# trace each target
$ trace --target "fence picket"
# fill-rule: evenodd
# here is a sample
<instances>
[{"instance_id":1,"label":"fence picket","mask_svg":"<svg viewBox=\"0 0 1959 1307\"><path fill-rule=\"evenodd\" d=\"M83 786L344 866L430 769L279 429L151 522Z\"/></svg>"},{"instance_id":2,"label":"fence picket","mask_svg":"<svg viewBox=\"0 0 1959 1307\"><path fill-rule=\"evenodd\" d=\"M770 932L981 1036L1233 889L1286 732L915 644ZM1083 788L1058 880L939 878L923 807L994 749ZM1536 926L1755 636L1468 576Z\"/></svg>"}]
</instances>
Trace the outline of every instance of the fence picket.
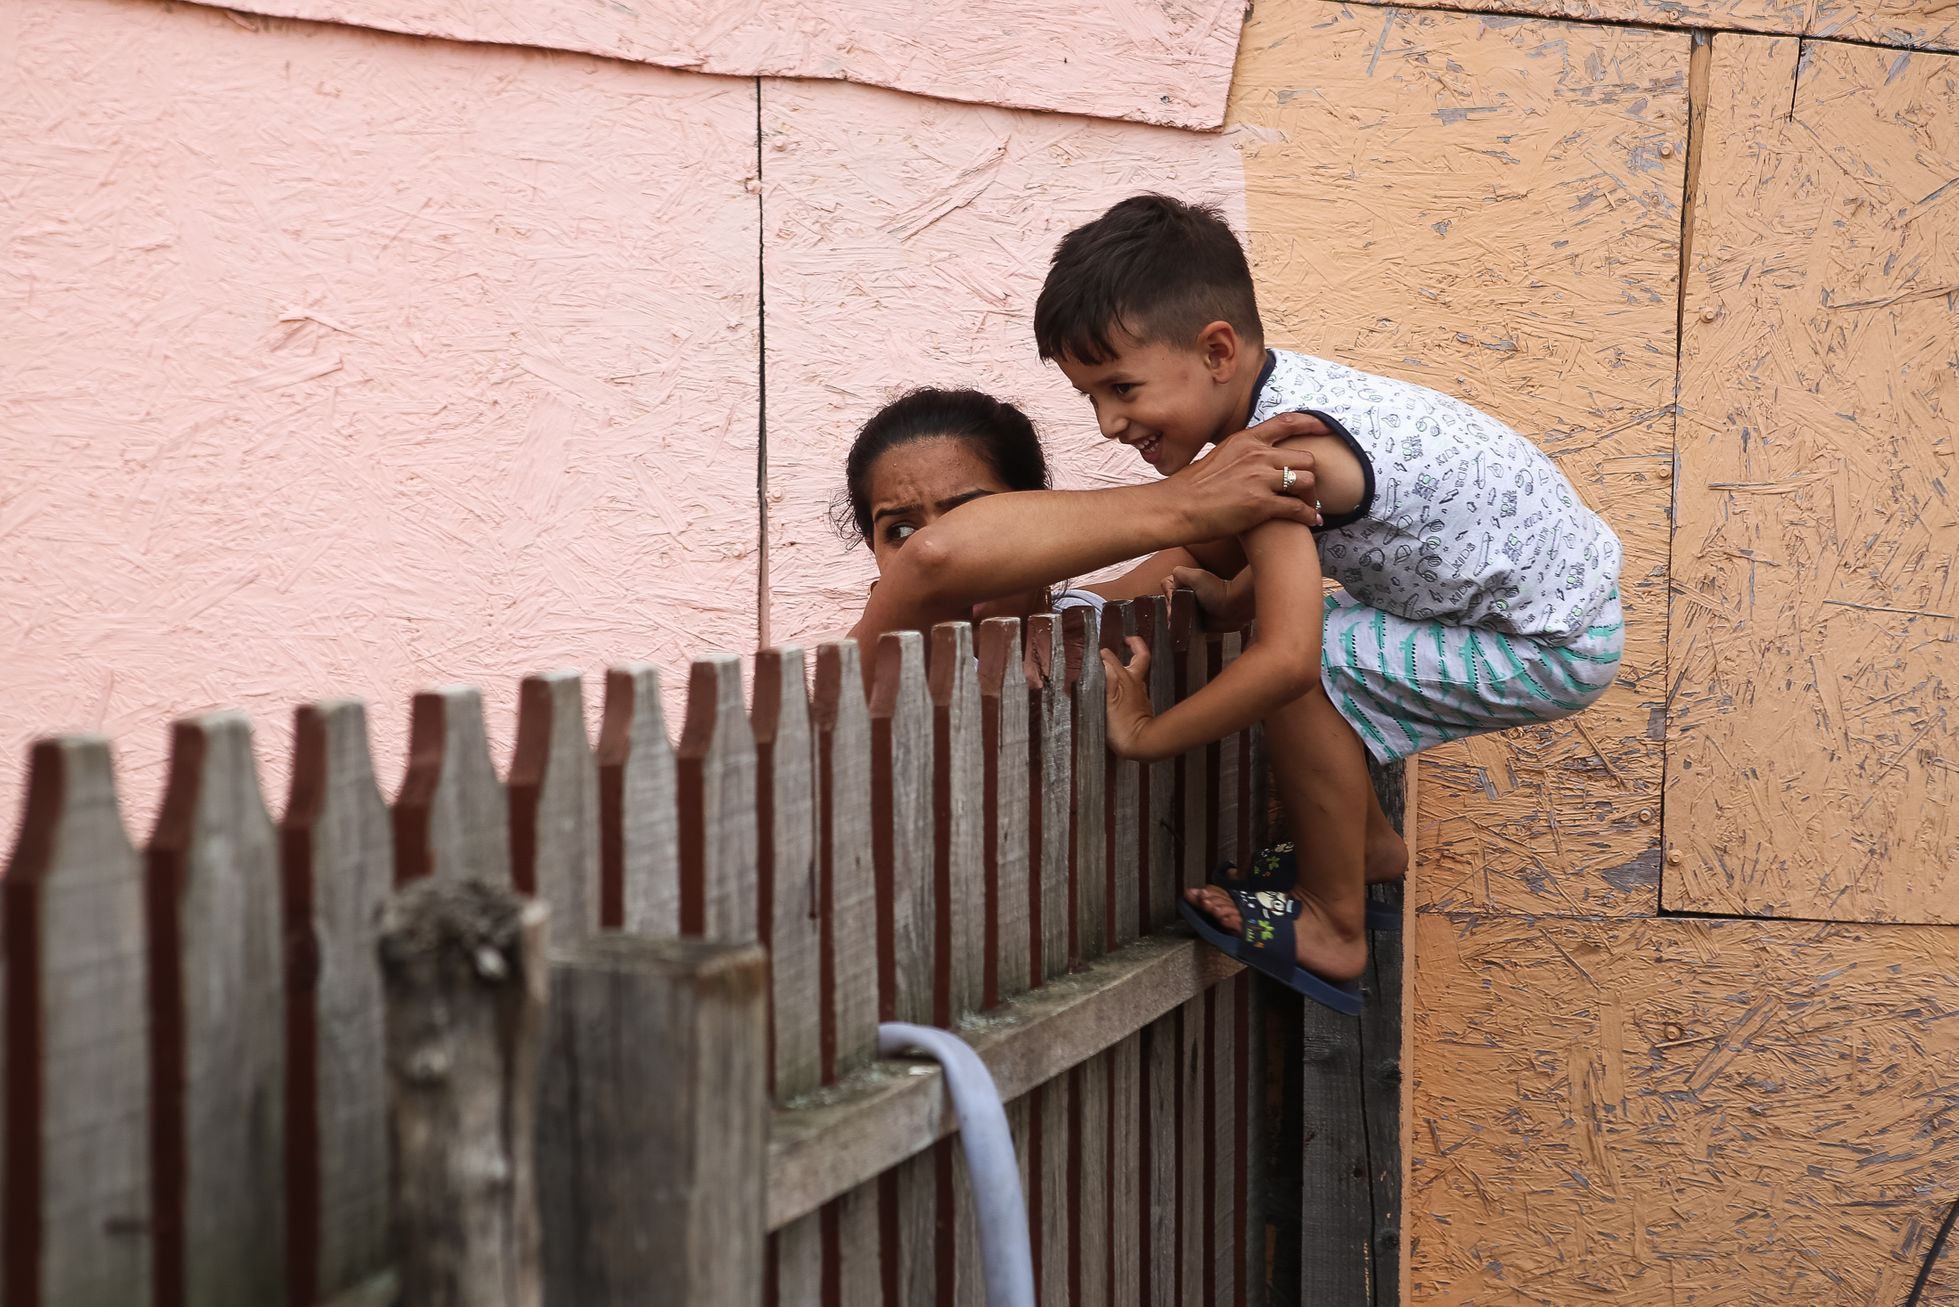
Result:
<instances>
[{"instance_id":1,"label":"fence picket","mask_svg":"<svg viewBox=\"0 0 1959 1307\"><path fill-rule=\"evenodd\" d=\"M1106 1051L1079 1064L1074 1072L1070 1104L1072 1145L1070 1180L1072 1213L1068 1237L1070 1241L1072 1304L1100 1304L1110 1302L1110 1211L1109 1200L1111 1069L1113 1053Z\"/></svg>"},{"instance_id":2,"label":"fence picket","mask_svg":"<svg viewBox=\"0 0 1959 1307\"><path fill-rule=\"evenodd\" d=\"M979 640L983 778L982 782L985 936L981 948L985 965L980 1007L988 1008L1028 987L1030 967L1029 791L1018 782L1029 767L1029 694L1018 620L997 618L982 623Z\"/></svg>"},{"instance_id":3,"label":"fence picket","mask_svg":"<svg viewBox=\"0 0 1959 1307\"><path fill-rule=\"evenodd\" d=\"M936 905L934 896L932 807L934 791L933 711L926 684L922 637L917 632L886 633L879 642L871 706L873 842L876 869L881 1019L931 1024L934 1019Z\"/></svg>"},{"instance_id":4,"label":"fence picket","mask_svg":"<svg viewBox=\"0 0 1959 1307\"><path fill-rule=\"evenodd\" d=\"M970 623L939 624L932 632L928 680L933 703L933 851L935 919L934 1024L947 1027L981 1006L984 969L984 919L985 901L982 828L986 813L983 802L982 733L976 653Z\"/></svg>"},{"instance_id":5,"label":"fence picket","mask_svg":"<svg viewBox=\"0 0 1959 1307\"><path fill-rule=\"evenodd\" d=\"M1210 768L1214 790L1209 824L1214 840L1214 857L1217 862L1231 861L1243 868L1243 852L1238 847L1240 772L1240 742L1244 734L1240 732L1224 737L1211 747ZM1241 639L1237 633L1226 633L1209 646L1208 679L1214 680L1238 655Z\"/></svg>"},{"instance_id":6,"label":"fence picket","mask_svg":"<svg viewBox=\"0 0 1959 1307\"><path fill-rule=\"evenodd\" d=\"M1152 1225L1151 1198L1162 1198L1149 1192L1151 1173L1147 1163L1153 1141L1146 1138L1146 1047L1151 1030L1149 1026L1124 1038L1110 1051L1109 1148L1109 1266L1111 1302L1144 1304L1150 1244L1146 1236Z\"/></svg>"},{"instance_id":7,"label":"fence picket","mask_svg":"<svg viewBox=\"0 0 1959 1307\"><path fill-rule=\"evenodd\" d=\"M1064 634L1058 617L1046 613L1030 618L1024 660L1029 673L1030 835L1029 854L1030 984L1038 985L1069 970L1073 900L1070 870L1073 847L1073 726Z\"/></svg>"},{"instance_id":8,"label":"fence picket","mask_svg":"<svg viewBox=\"0 0 1959 1307\"><path fill-rule=\"evenodd\" d=\"M289 801L279 832L285 907L287 972L292 987L288 1007L289 1254L293 1300L302 1304L330 1297L383 1270L388 1258L389 1191L381 989L375 958L380 910L394 881L389 815L374 778L364 705L338 699L300 707L295 714L294 759Z\"/></svg>"},{"instance_id":9,"label":"fence picket","mask_svg":"<svg viewBox=\"0 0 1959 1307\"><path fill-rule=\"evenodd\" d=\"M1122 759L1105 749L1105 870L1109 947L1113 949L1133 941L1144 927L1141 917L1144 866L1141 859L1141 768L1135 761ZM1114 653L1118 660L1126 665L1132 656L1126 639L1137 632L1136 604L1128 601L1103 606L1101 647Z\"/></svg>"},{"instance_id":10,"label":"fence picket","mask_svg":"<svg viewBox=\"0 0 1959 1307\"><path fill-rule=\"evenodd\" d=\"M581 675L575 671L557 671L525 677L521 684L516 745L508 784L512 882L519 892L539 899L551 909L553 938L563 945L599 929L601 909L598 858L598 785L596 767L585 725Z\"/></svg>"},{"instance_id":11,"label":"fence picket","mask_svg":"<svg viewBox=\"0 0 1959 1307\"><path fill-rule=\"evenodd\" d=\"M1214 846L1211 824L1212 765L1217 751L1210 745L1189 749L1176 762L1177 809L1180 815L1183 837L1179 854L1178 889L1202 885L1210 873ZM1200 628L1193 592L1184 589L1176 593L1171 615L1171 627L1177 665L1174 683L1176 697L1181 701L1198 693L1208 683L1210 642Z\"/></svg>"},{"instance_id":12,"label":"fence picket","mask_svg":"<svg viewBox=\"0 0 1959 1307\"><path fill-rule=\"evenodd\" d=\"M0 1083L6 1086L0 1165L4 1167L4 1266L0 1266L0 1298L13 1307L75 1304L79 1307L148 1307L151 1271L148 1022L143 878L119 813L108 741L92 735L37 741L31 752L22 825L0 889L0 1020Z\"/></svg>"},{"instance_id":13,"label":"fence picket","mask_svg":"<svg viewBox=\"0 0 1959 1307\"><path fill-rule=\"evenodd\" d=\"M1240 984L1236 980L1215 986L1207 993L1205 1119L1210 1124L1207 1141L1209 1195L1205 1231L1209 1282L1212 1286L1212 1301L1223 1304L1238 1302L1241 1279L1248 1258L1240 1243L1244 1228L1239 1209L1238 1164L1242 1134L1237 1116L1239 1063L1237 1052L1240 1033L1245 1027L1240 1006Z\"/></svg>"},{"instance_id":14,"label":"fence picket","mask_svg":"<svg viewBox=\"0 0 1959 1307\"><path fill-rule=\"evenodd\" d=\"M489 757L481 695L473 686L454 685L416 694L412 703L408 767L393 809L396 884L400 885L425 876L470 876L499 883L510 883L508 800Z\"/></svg>"},{"instance_id":15,"label":"fence picket","mask_svg":"<svg viewBox=\"0 0 1959 1307\"><path fill-rule=\"evenodd\" d=\"M693 661L685 723L677 758L681 934L732 943L752 942L757 936L754 872L755 860L755 746L745 710L739 658L725 654L710 654Z\"/></svg>"},{"instance_id":16,"label":"fence picket","mask_svg":"<svg viewBox=\"0 0 1959 1307\"><path fill-rule=\"evenodd\" d=\"M874 1057L879 1006L878 973L878 914L871 828L871 726L856 642L827 643L818 649L814 712L816 732L820 910L828 929L822 934L821 986L827 997L822 1013L824 1080L831 1081Z\"/></svg>"},{"instance_id":17,"label":"fence picket","mask_svg":"<svg viewBox=\"0 0 1959 1307\"><path fill-rule=\"evenodd\" d=\"M816 882L813 752L802 650L790 647L762 652L757 657L753 727L756 748L758 910L761 941L766 949L773 1002L771 1025L772 1085L781 1099L815 1088L822 1082L819 888Z\"/></svg>"},{"instance_id":18,"label":"fence picket","mask_svg":"<svg viewBox=\"0 0 1959 1307\"><path fill-rule=\"evenodd\" d=\"M1090 961L1106 953L1108 904L1106 783L1107 763L1104 670L1099 657L1101 616L1088 608L1067 610L1063 619L1073 731L1073 843L1069 868L1074 897L1069 955L1072 963Z\"/></svg>"},{"instance_id":19,"label":"fence picket","mask_svg":"<svg viewBox=\"0 0 1959 1307\"><path fill-rule=\"evenodd\" d=\"M1073 1246L1070 1174L1074 1152L1071 1118L1072 1091L1076 1078L1072 1072L1054 1077L1037 1090L1039 1166L1034 1185L1039 1191L1039 1220L1033 1236L1039 1241L1036 1270L1042 1304L1071 1304L1070 1267Z\"/></svg>"},{"instance_id":20,"label":"fence picket","mask_svg":"<svg viewBox=\"0 0 1959 1307\"><path fill-rule=\"evenodd\" d=\"M236 713L217 713L176 723L163 807L147 855L151 934L154 1121L153 1211L157 1243L158 1307L266 1307L285 1303L285 1034L277 842L258 787L248 718Z\"/></svg>"},{"instance_id":21,"label":"fence picket","mask_svg":"<svg viewBox=\"0 0 1959 1307\"><path fill-rule=\"evenodd\" d=\"M647 937L677 936L680 904L676 766L665 723L658 670L645 663L627 663L608 669L605 706L598 749L601 926Z\"/></svg>"},{"instance_id":22,"label":"fence picket","mask_svg":"<svg viewBox=\"0 0 1959 1307\"><path fill-rule=\"evenodd\" d=\"M1175 895L1179 885L1178 855L1180 850L1181 813L1176 804L1176 759L1166 759L1144 766L1141 782L1139 839L1145 872L1140 883L1144 890L1143 917L1145 933L1162 927L1176 919ZM1160 715L1176 703L1176 658L1168 604L1159 594L1136 600L1139 632L1151 654L1149 682L1153 710Z\"/></svg>"},{"instance_id":23,"label":"fence picket","mask_svg":"<svg viewBox=\"0 0 1959 1307\"><path fill-rule=\"evenodd\" d=\"M1186 1002L1180 1010L1174 1113L1169 1128L1176 1137L1177 1158L1174 1177L1177 1211L1177 1287L1170 1300L1179 1303L1206 1302L1207 1264L1204 1220L1210 1205L1206 1165L1211 1122L1204 1113L1205 1103L1208 998L1209 992Z\"/></svg>"}]
</instances>

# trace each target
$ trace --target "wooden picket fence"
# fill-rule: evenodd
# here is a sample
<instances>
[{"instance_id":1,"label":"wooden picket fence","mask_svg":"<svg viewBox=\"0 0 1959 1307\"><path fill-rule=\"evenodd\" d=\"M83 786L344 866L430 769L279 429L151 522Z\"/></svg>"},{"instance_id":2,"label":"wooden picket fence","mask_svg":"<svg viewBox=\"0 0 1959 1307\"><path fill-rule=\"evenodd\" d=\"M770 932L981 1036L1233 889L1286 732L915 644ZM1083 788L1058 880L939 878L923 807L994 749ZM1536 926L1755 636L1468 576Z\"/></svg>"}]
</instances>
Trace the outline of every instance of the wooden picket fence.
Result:
<instances>
[{"instance_id":1,"label":"wooden picket fence","mask_svg":"<svg viewBox=\"0 0 1959 1307\"><path fill-rule=\"evenodd\" d=\"M547 1302L979 1303L974 1224L937 1070L874 1056L880 1019L956 1027L984 1056L1010 1107L1045 1304L1262 1302L1269 1268L1259 1142L1288 1137L1263 1100L1259 1021L1248 976L1170 925L1177 893L1224 857L1248 856L1264 807L1251 732L1152 766L1118 761L1105 749L1101 647L1138 633L1153 647L1152 691L1160 706L1199 687L1237 653L1238 637L1199 634L1186 604L1155 601L882 638L868 692L854 642L761 652L747 710L740 661L718 654L694 662L679 744L670 746L657 672L642 664L608 670L598 746L589 743L577 673L526 678L508 781L494 773L477 691L453 686L414 698L407 775L392 806L377 791L361 704L341 700L298 709L289 804L275 825L259 793L247 719L228 712L178 722L161 817L141 850L125 835L107 741L67 735L34 746L23 822L0 889L5 1307L245 1307L391 1301L394 1207L407 1177L390 1174L390 1089L429 1070L388 1064L396 1013L376 960L389 896L423 877L488 880L548 906L556 1028L544 1042L538 1152L544 1298ZM652 1025L672 1046L593 1052L569 967L611 965L598 943L682 936L714 943L663 967ZM643 1264L660 1282L604 1293L605 1276ZM626 1112L610 1138L591 1124L592 1103ZM647 1157L657 1139L678 1140L673 1158Z\"/></svg>"}]
</instances>

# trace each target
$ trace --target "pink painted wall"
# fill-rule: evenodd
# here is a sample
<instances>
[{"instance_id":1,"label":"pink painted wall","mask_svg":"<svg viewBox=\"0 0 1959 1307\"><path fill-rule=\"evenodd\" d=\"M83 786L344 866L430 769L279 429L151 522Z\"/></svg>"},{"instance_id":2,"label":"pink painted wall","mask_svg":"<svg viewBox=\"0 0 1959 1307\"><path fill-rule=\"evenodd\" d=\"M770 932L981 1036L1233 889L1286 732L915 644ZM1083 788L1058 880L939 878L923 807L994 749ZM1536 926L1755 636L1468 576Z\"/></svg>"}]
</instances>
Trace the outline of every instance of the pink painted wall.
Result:
<instances>
[{"instance_id":1,"label":"pink painted wall","mask_svg":"<svg viewBox=\"0 0 1959 1307\"><path fill-rule=\"evenodd\" d=\"M148 832L172 716L232 705L254 713L267 792L281 806L290 708L309 698L348 693L370 701L383 785L400 776L408 696L428 683L467 680L485 689L494 748L507 755L518 677L532 670L647 657L672 669L697 650L756 646L763 543L757 485L762 277L767 276L770 618L777 641L834 633L869 579L869 559L829 535L824 514L851 431L891 391L927 381L983 383L1030 403L1069 485L1139 473L1097 447L1085 409L1033 355L1026 323L1043 264L1058 234L1125 192L1148 185L1215 196L1242 210L1236 150L1221 136L971 105L836 82L734 79L556 52L440 41L140 0L19 0L1 7L0 340L0 839L14 823L28 740L50 730L99 729L117 738L131 829ZM1216 62L1149 74L1196 96Z\"/></svg>"},{"instance_id":2,"label":"pink painted wall","mask_svg":"<svg viewBox=\"0 0 1959 1307\"><path fill-rule=\"evenodd\" d=\"M0 808L11 826L27 739L49 729L99 729L116 736L134 798L129 821L146 833L170 715L222 706L246 707L258 718L269 791L282 794L284 739L293 703L336 692L372 701L382 777L400 774L407 695L428 681L473 680L486 689L495 738L508 742L519 674L639 656L673 664L703 646L752 647L758 567L755 495L758 308L753 83L554 53L459 45L124 0L16 0L0 8L0 138L8 141L0 227L0 332L7 362L0 415Z\"/></svg>"},{"instance_id":3,"label":"pink painted wall","mask_svg":"<svg viewBox=\"0 0 1959 1307\"><path fill-rule=\"evenodd\" d=\"M848 80L962 101L1033 108L1201 128L1221 126L1244 9L1243 0L1074 0L1059 6L1048 0L637 0L630 5L586 0L246 0L227 8L255 13L333 21L410 34L578 51L708 73Z\"/></svg>"}]
</instances>

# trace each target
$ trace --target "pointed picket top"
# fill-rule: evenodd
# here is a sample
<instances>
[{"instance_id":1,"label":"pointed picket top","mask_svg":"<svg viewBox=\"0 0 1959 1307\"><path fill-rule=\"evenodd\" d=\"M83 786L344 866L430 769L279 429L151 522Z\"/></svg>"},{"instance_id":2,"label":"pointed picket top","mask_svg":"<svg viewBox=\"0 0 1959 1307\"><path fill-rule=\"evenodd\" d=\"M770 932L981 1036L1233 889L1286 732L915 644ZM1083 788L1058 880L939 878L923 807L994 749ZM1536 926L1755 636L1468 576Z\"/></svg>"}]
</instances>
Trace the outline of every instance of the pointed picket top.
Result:
<instances>
[{"instance_id":1,"label":"pointed picket top","mask_svg":"<svg viewBox=\"0 0 1959 1307\"><path fill-rule=\"evenodd\" d=\"M677 758L681 886L680 907L681 933L729 943L753 942L757 935L754 876L755 860L755 747L744 704L740 659L730 654L710 654L693 661L685 723Z\"/></svg>"},{"instance_id":2,"label":"pointed picket top","mask_svg":"<svg viewBox=\"0 0 1959 1307\"><path fill-rule=\"evenodd\" d=\"M597 752L600 804L601 925L651 937L677 936L679 917L678 829L676 764L663 713L659 671L647 663L626 663L608 669L603 722Z\"/></svg>"},{"instance_id":3,"label":"pointed picket top","mask_svg":"<svg viewBox=\"0 0 1959 1307\"><path fill-rule=\"evenodd\" d=\"M278 1306L285 1302L285 993L277 838L259 790L248 718L225 712L178 721L173 730L169 778L157 827L147 852L154 986L152 1075L157 1102L153 1206L159 1299L224 1307Z\"/></svg>"},{"instance_id":4,"label":"pointed picket top","mask_svg":"<svg viewBox=\"0 0 1959 1307\"><path fill-rule=\"evenodd\" d=\"M508 799L489 756L481 694L472 686L454 685L418 693L412 701L409 758L405 779L393 809L397 885L430 875L456 879L471 878L501 885L510 883Z\"/></svg>"},{"instance_id":5,"label":"pointed picket top","mask_svg":"<svg viewBox=\"0 0 1959 1307\"><path fill-rule=\"evenodd\" d=\"M967 622L946 622L933 627L928 677L933 702L935 931L935 1023L945 1027L980 1008L983 993L986 895L981 828L984 820L980 701L973 627Z\"/></svg>"},{"instance_id":6,"label":"pointed picket top","mask_svg":"<svg viewBox=\"0 0 1959 1307\"><path fill-rule=\"evenodd\" d=\"M146 1307L151 1300L148 1002L143 882L139 860L120 817L109 742L97 735L75 735L38 741L31 748L23 818L0 891L0 1084L10 1084L0 1136L0 1174L7 1175L0 1295L8 1303L116 1302ZM10 1053L36 1059L39 1068L7 1061ZM19 1241L19 1234L39 1229L39 1240Z\"/></svg>"},{"instance_id":7,"label":"pointed picket top","mask_svg":"<svg viewBox=\"0 0 1959 1307\"><path fill-rule=\"evenodd\" d=\"M1178 858L1182 819L1177 803L1176 779L1179 760L1167 759L1143 767L1142 818L1139 835L1145 867L1143 917L1145 932L1164 927L1176 919L1175 895L1179 886ZM1176 654L1169 603L1159 594L1135 600L1139 634L1150 650L1151 664L1148 680L1153 713L1161 715L1176 703Z\"/></svg>"},{"instance_id":8,"label":"pointed picket top","mask_svg":"<svg viewBox=\"0 0 1959 1307\"><path fill-rule=\"evenodd\" d=\"M779 1099L815 1089L822 1081L821 1028L821 923L818 898L814 750L802 649L789 646L758 653L752 721L757 753L758 915L761 940L767 950L773 1001L771 1027L773 1085Z\"/></svg>"},{"instance_id":9,"label":"pointed picket top","mask_svg":"<svg viewBox=\"0 0 1959 1307\"><path fill-rule=\"evenodd\" d=\"M1074 897L1069 956L1072 964L1094 960L1106 953L1108 900L1106 791L1107 771L1105 675L1098 651L1101 646L1101 615L1088 608L1074 608L1063 614L1073 732L1073 840L1069 874Z\"/></svg>"},{"instance_id":10,"label":"pointed picket top","mask_svg":"<svg viewBox=\"0 0 1959 1307\"><path fill-rule=\"evenodd\" d=\"M982 757L983 779L982 853L986 899L982 952L985 963L981 1007L988 1008L1026 988L1029 982L1029 836L1030 790L1023 780L1029 767L1029 687L1022 652L1021 623L1012 617L985 620L979 631L979 687L982 703Z\"/></svg>"},{"instance_id":11,"label":"pointed picket top","mask_svg":"<svg viewBox=\"0 0 1959 1307\"><path fill-rule=\"evenodd\" d=\"M876 880L871 835L871 730L858 645L854 640L822 644L818 649L812 715L815 735L819 908L828 930L820 936L822 1005L821 1010L823 1079L828 1082L875 1057L878 997Z\"/></svg>"},{"instance_id":12,"label":"pointed picket top","mask_svg":"<svg viewBox=\"0 0 1959 1307\"><path fill-rule=\"evenodd\" d=\"M1113 752L1107 753L1106 869L1111 949L1133 942L1142 928L1141 913L1145 872L1142 854L1142 770L1137 762L1119 758ZM1127 638L1138 634L1137 606L1131 600L1104 605L1101 646L1125 666L1132 660Z\"/></svg>"},{"instance_id":13,"label":"pointed picket top","mask_svg":"<svg viewBox=\"0 0 1959 1307\"><path fill-rule=\"evenodd\" d=\"M1030 687L1029 770L1029 884L1030 952L1029 983L1037 985L1068 970L1073 900L1070 867L1073 845L1073 731L1064 634L1060 618L1052 613L1030 616L1023 659Z\"/></svg>"},{"instance_id":14,"label":"pointed picket top","mask_svg":"<svg viewBox=\"0 0 1959 1307\"><path fill-rule=\"evenodd\" d=\"M291 1282L304 1301L328 1298L377 1273L387 1265L390 1204L380 975L374 963L380 911L394 883L390 819L373 772L365 709L359 701L334 700L301 706L295 713L294 760L287 810L280 827L288 995L288 1182Z\"/></svg>"},{"instance_id":15,"label":"pointed picket top","mask_svg":"<svg viewBox=\"0 0 1959 1307\"><path fill-rule=\"evenodd\" d=\"M521 682L517 737L508 786L512 882L519 892L536 898L550 907L553 939L565 946L600 929L601 898L598 862L598 786L596 766L585 724L582 674L570 669L528 676Z\"/></svg>"},{"instance_id":16,"label":"pointed picket top","mask_svg":"<svg viewBox=\"0 0 1959 1307\"><path fill-rule=\"evenodd\" d=\"M923 638L917 631L887 632L879 640L870 709L872 736L872 830L877 889L880 1019L930 1024L934 1018L936 917L933 851L933 708L927 688Z\"/></svg>"}]
</instances>

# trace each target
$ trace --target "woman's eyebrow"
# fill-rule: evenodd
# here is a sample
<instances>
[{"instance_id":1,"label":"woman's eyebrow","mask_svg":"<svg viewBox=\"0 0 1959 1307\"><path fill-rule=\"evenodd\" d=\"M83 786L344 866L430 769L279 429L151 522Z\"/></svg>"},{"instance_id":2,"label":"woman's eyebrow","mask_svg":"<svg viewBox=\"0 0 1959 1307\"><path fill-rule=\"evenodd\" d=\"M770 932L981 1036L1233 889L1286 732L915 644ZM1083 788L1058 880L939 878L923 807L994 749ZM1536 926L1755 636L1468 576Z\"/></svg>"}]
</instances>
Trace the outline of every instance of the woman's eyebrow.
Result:
<instances>
[{"instance_id":1,"label":"woman's eyebrow","mask_svg":"<svg viewBox=\"0 0 1959 1307\"><path fill-rule=\"evenodd\" d=\"M985 489L972 489L940 501L937 506L939 513L944 514L961 505L979 498L988 496L997 492Z\"/></svg>"},{"instance_id":2,"label":"woman's eyebrow","mask_svg":"<svg viewBox=\"0 0 1959 1307\"><path fill-rule=\"evenodd\" d=\"M879 522L888 517L917 513L920 505L912 504L897 504L879 508L873 513L872 522Z\"/></svg>"}]
</instances>

